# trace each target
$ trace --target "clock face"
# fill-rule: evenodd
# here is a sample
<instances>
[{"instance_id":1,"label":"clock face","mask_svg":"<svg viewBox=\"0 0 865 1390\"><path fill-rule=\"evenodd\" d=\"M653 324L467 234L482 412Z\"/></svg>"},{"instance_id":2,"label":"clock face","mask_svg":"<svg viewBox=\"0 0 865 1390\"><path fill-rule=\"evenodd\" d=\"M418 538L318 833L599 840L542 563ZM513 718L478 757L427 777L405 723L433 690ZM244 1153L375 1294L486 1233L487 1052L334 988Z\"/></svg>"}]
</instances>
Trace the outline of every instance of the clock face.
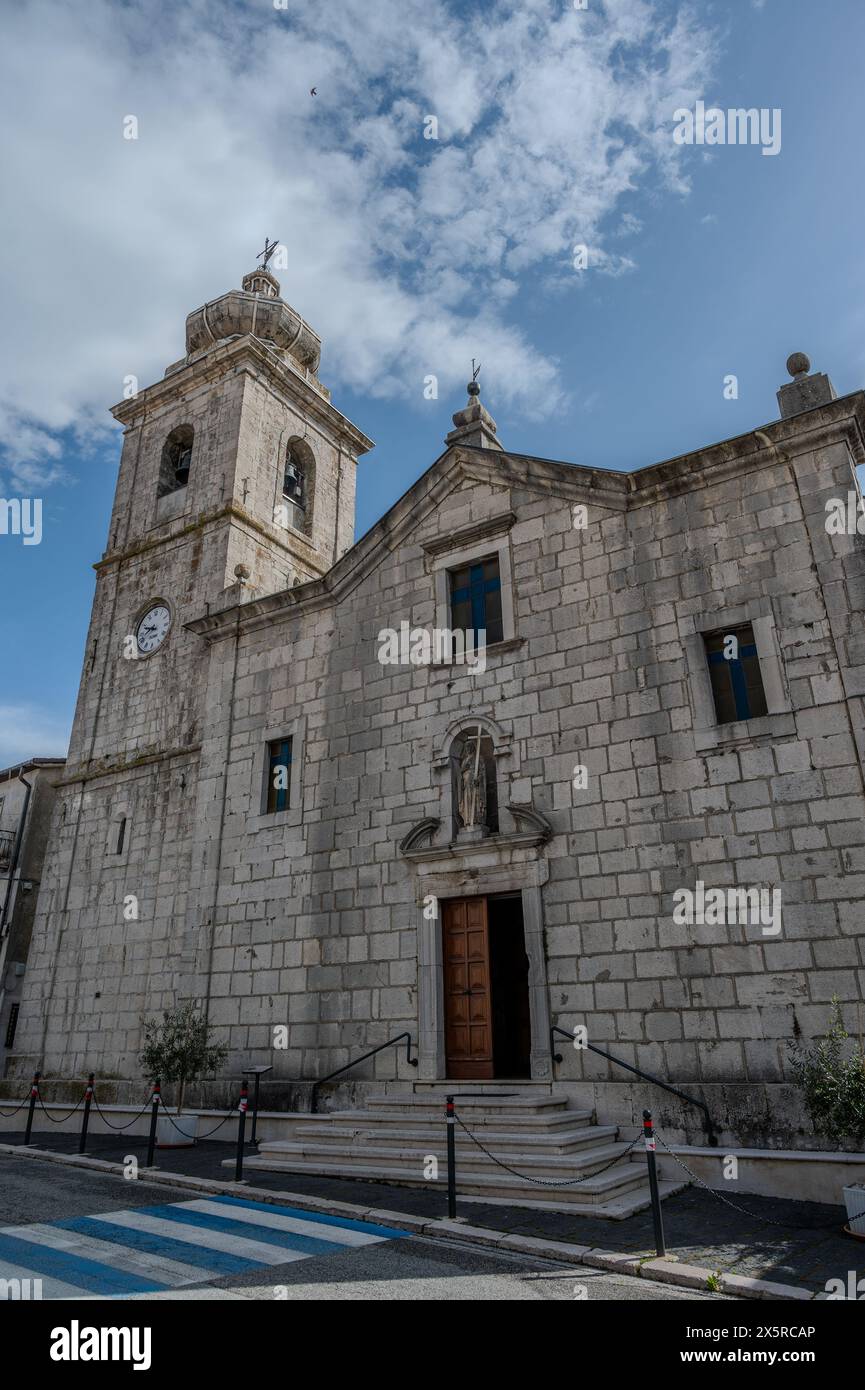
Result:
<instances>
[{"instance_id":1,"label":"clock face","mask_svg":"<svg viewBox=\"0 0 865 1390\"><path fill-rule=\"evenodd\" d=\"M139 652L143 654L150 654L159 648L168 634L171 622L171 617L168 607L164 604L156 604L148 610L139 622L136 634L136 641Z\"/></svg>"}]
</instances>

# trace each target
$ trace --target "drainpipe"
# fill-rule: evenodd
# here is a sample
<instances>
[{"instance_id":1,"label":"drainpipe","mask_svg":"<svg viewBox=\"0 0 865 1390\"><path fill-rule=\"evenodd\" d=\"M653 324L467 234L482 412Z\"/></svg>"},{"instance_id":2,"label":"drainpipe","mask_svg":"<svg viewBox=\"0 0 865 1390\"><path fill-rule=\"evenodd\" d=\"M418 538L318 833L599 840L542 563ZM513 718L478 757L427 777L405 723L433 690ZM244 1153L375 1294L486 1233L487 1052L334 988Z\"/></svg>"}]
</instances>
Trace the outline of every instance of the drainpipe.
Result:
<instances>
[{"instance_id":1,"label":"drainpipe","mask_svg":"<svg viewBox=\"0 0 865 1390\"><path fill-rule=\"evenodd\" d=\"M9 908L12 897L13 883L19 860L20 853L32 790L32 784L27 782L20 767L16 777L26 788L24 804L19 819L2 910L0 914L0 940L6 937L7 931L7 920Z\"/></svg>"}]
</instances>

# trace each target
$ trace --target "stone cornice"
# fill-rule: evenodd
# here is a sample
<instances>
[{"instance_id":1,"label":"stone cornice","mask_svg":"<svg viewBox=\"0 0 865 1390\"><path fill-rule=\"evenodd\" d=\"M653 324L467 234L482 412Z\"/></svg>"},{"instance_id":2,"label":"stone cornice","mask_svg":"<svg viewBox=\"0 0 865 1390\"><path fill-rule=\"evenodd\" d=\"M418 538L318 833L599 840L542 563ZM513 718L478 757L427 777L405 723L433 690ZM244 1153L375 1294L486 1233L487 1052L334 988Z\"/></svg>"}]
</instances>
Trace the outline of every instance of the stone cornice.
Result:
<instances>
[{"instance_id":1,"label":"stone cornice","mask_svg":"<svg viewBox=\"0 0 865 1390\"><path fill-rule=\"evenodd\" d=\"M655 464L626 475L631 484L631 506L648 504L662 497L679 495L724 481L731 477L763 467L772 462L784 462L800 454L838 442L847 443L857 465L865 462L865 392L858 391L802 414L756 427L743 434L696 451Z\"/></svg>"},{"instance_id":2,"label":"stone cornice","mask_svg":"<svg viewBox=\"0 0 865 1390\"><path fill-rule=\"evenodd\" d=\"M427 555L435 556L499 536L510 530L517 518L513 511L508 510L464 527L433 538L421 544L423 550Z\"/></svg>"},{"instance_id":3,"label":"stone cornice","mask_svg":"<svg viewBox=\"0 0 865 1390\"><path fill-rule=\"evenodd\" d=\"M68 786L98 780L104 777L126 773L132 773L156 763L197 755L200 751L200 742L183 747L161 751L146 751L128 758L122 758L112 761L106 758L68 768L68 774L57 782L58 786Z\"/></svg>"},{"instance_id":4,"label":"stone cornice","mask_svg":"<svg viewBox=\"0 0 865 1390\"><path fill-rule=\"evenodd\" d=\"M192 388L226 375L232 369L253 374L257 371L266 374L272 387L283 392L287 401L323 422L350 445L355 457L368 452L374 443L338 410L294 366L285 362L257 338L247 335L206 351L171 374L141 391L135 396L112 407L113 416L128 429L135 426L144 412L171 404Z\"/></svg>"},{"instance_id":5,"label":"stone cornice","mask_svg":"<svg viewBox=\"0 0 865 1390\"><path fill-rule=\"evenodd\" d=\"M149 535L121 549L108 552L92 567L98 572L174 542L192 533L210 529L221 521L230 520L246 526L286 552L287 556L294 559L299 552L308 566L323 573L327 570L317 550L301 532L291 530L291 549L283 532L262 522L236 502L229 502L209 511L201 513L192 520L172 528L170 522L164 523L167 528L162 535Z\"/></svg>"},{"instance_id":6,"label":"stone cornice","mask_svg":"<svg viewBox=\"0 0 865 1390\"><path fill-rule=\"evenodd\" d=\"M536 850L546 843L550 836L543 833L524 832L491 835L477 841L461 843L454 842L437 846L430 845L400 850L402 857L416 866L421 875L453 871L474 871L510 865L519 861L521 853Z\"/></svg>"},{"instance_id":7,"label":"stone cornice","mask_svg":"<svg viewBox=\"0 0 865 1390\"><path fill-rule=\"evenodd\" d=\"M466 476L489 483L493 478L498 485L534 490L588 505L601 506L613 511L623 511L628 507L629 475L611 470L592 469L579 465L532 456L488 449L465 449L460 450Z\"/></svg>"}]
</instances>

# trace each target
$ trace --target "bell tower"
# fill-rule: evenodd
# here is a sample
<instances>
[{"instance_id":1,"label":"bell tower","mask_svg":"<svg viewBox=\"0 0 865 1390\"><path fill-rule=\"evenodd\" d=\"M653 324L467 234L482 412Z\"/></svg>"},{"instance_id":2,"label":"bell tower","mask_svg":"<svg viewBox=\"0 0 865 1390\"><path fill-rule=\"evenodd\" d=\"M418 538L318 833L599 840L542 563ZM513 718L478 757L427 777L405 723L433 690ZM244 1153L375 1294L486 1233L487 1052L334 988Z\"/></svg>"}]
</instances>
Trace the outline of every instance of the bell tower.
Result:
<instances>
[{"instance_id":1,"label":"bell tower","mask_svg":"<svg viewBox=\"0 0 865 1390\"><path fill-rule=\"evenodd\" d=\"M206 702L214 664L231 674L231 648L213 650L187 626L192 619L321 577L353 543L356 459L372 442L332 406L328 390L317 377L321 341L307 322L280 297L280 285L265 264L244 277L242 285L195 309L187 318L185 354L148 388L131 392L112 413L126 427L107 547L96 566L96 588L69 752L46 858L17 1042L24 1069L85 1069L98 1037L104 1067L118 1075L136 1075L141 1012L172 1002L188 988L194 956L188 947L186 927L193 877L204 870L189 831L197 806L208 807L209 788L200 786L200 757L210 714Z\"/></svg>"},{"instance_id":2,"label":"bell tower","mask_svg":"<svg viewBox=\"0 0 865 1390\"><path fill-rule=\"evenodd\" d=\"M128 758L194 745L201 732L201 643L184 628L189 619L307 582L324 574L353 543L356 461L373 443L331 404L330 393L317 377L321 340L307 322L280 297L280 284L266 264L245 275L241 285L192 311L186 319L185 355L167 367L161 380L130 395L112 409L125 432L107 549L99 563L87 653L70 749L70 761L114 767Z\"/></svg>"},{"instance_id":3,"label":"bell tower","mask_svg":"<svg viewBox=\"0 0 865 1390\"><path fill-rule=\"evenodd\" d=\"M265 264L243 277L241 289L230 291L192 311L186 319L186 355L166 369L162 380L122 401L112 412L126 428L108 551L112 559L142 544L171 545L194 529L206 540L213 564L200 577L202 606L236 598L238 566L245 575L244 598L257 597L320 576L353 544L356 461L373 443L332 406L329 392L317 377L321 340L301 315L281 298L279 282Z\"/></svg>"}]
</instances>

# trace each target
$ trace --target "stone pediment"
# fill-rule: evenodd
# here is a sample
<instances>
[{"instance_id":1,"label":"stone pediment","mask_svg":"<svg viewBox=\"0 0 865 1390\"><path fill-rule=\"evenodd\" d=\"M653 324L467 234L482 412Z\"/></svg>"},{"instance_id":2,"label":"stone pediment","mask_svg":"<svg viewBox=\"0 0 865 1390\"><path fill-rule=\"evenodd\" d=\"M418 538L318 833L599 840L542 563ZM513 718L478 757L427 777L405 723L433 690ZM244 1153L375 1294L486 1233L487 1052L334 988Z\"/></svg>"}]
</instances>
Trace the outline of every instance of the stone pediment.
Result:
<instances>
[{"instance_id":1,"label":"stone pediment","mask_svg":"<svg viewBox=\"0 0 865 1390\"><path fill-rule=\"evenodd\" d=\"M471 840L455 840L440 844L435 844L435 836L442 822L437 818L426 818L418 823L400 840L399 849L402 856L412 862L424 864L439 860L502 862L508 859L513 853L538 848L549 841L555 832L548 820L531 806L508 802L506 808L518 826L517 831L495 833Z\"/></svg>"}]
</instances>

